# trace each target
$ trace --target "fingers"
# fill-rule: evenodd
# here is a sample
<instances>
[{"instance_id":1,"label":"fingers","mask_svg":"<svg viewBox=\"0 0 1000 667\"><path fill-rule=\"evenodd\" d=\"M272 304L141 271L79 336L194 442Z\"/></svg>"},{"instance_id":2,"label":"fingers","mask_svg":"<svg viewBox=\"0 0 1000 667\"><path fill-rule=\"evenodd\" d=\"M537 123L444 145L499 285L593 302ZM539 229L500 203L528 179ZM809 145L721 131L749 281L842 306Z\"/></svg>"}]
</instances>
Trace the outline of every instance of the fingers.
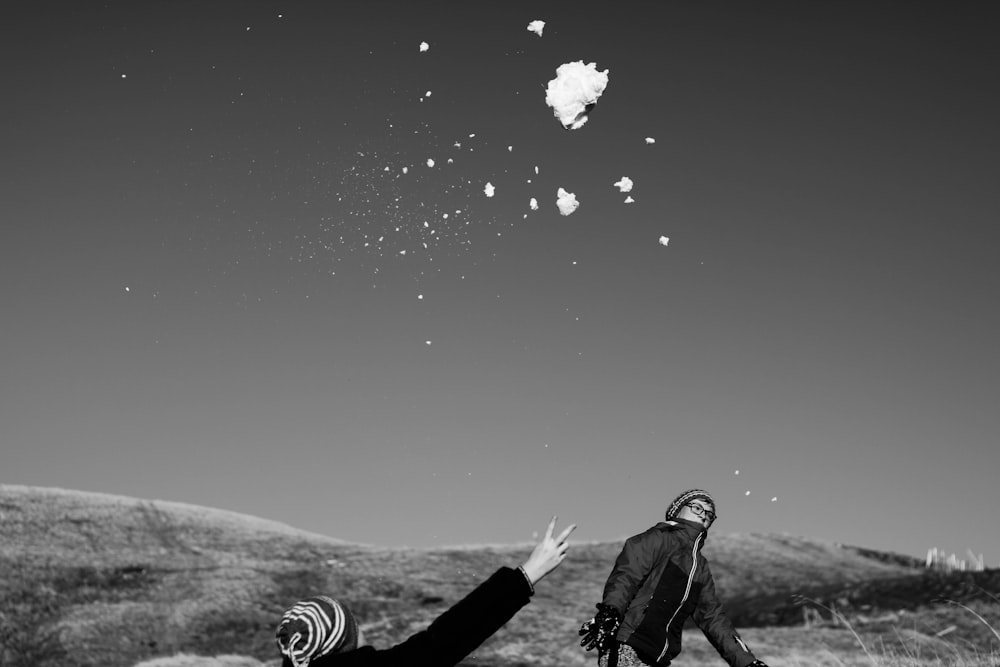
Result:
<instances>
[{"instance_id":1,"label":"fingers","mask_svg":"<svg viewBox=\"0 0 1000 667\"><path fill-rule=\"evenodd\" d=\"M552 534L554 530L557 519L557 515L553 515L547 527L545 535L545 539L549 541L552 537Z\"/></svg>"},{"instance_id":2,"label":"fingers","mask_svg":"<svg viewBox=\"0 0 1000 667\"><path fill-rule=\"evenodd\" d=\"M572 524L562 531L557 539L557 542L561 543L565 542L567 538L576 528L576 524Z\"/></svg>"}]
</instances>

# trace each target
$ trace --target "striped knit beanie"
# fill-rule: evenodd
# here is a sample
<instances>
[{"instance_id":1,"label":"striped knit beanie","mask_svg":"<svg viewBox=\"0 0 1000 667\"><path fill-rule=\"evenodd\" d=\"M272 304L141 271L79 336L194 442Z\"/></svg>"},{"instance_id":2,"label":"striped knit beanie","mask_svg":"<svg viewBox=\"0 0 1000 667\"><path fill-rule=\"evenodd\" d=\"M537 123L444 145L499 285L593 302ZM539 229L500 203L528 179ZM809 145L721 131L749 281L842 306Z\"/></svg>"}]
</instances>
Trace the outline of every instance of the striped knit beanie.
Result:
<instances>
[{"instance_id":1,"label":"striped knit beanie","mask_svg":"<svg viewBox=\"0 0 1000 667\"><path fill-rule=\"evenodd\" d=\"M715 503L711 496L707 491L700 489L691 489L681 494L671 502L666 511L666 520L674 520L682 507L697 499L702 500L710 506L712 512L715 513Z\"/></svg>"},{"instance_id":2,"label":"striped knit beanie","mask_svg":"<svg viewBox=\"0 0 1000 667\"><path fill-rule=\"evenodd\" d=\"M289 659L294 667L305 667L312 660L328 654L348 652L357 648L358 638L357 622L351 611L343 604L329 597L323 596L315 596L297 602L284 612L276 632L276 640L281 654Z\"/></svg>"}]
</instances>

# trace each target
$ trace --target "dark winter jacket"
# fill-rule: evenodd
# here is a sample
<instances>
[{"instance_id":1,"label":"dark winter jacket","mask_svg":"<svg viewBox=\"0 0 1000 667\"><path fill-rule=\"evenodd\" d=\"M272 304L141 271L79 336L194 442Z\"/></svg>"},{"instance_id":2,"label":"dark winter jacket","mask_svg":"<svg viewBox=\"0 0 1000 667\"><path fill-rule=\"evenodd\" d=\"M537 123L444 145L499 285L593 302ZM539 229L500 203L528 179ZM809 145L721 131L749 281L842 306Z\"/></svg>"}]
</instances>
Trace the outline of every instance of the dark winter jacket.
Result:
<instances>
[{"instance_id":1,"label":"dark winter jacket","mask_svg":"<svg viewBox=\"0 0 1000 667\"><path fill-rule=\"evenodd\" d=\"M682 628L690 616L728 664L733 667L745 667L756 659L725 615L716 593L714 582L708 563L701 551L707 532L700 524L680 519L659 523L646 531L627 540L605 585L603 603L611 606L624 615L617 637L618 641L630 645L644 662L661 666L668 665L681 651Z\"/></svg>"},{"instance_id":2,"label":"dark winter jacket","mask_svg":"<svg viewBox=\"0 0 1000 667\"><path fill-rule=\"evenodd\" d=\"M370 646L363 646L347 653L331 654L312 660L308 667L450 667L458 663L501 627L519 610L528 603L533 592L529 582L522 570L502 567L463 599L439 616L430 626L391 648L381 650ZM282 663L283 667L292 667L291 661L286 657Z\"/></svg>"}]
</instances>

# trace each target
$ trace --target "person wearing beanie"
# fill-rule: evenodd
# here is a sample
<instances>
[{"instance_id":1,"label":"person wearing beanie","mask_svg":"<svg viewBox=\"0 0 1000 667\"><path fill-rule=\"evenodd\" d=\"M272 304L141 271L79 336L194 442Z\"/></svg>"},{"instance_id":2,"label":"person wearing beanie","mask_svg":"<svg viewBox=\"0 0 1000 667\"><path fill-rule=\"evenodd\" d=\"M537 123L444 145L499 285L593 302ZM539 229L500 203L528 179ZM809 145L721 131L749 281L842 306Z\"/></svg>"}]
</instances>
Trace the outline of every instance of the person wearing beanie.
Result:
<instances>
[{"instance_id":1,"label":"person wearing beanie","mask_svg":"<svg viewBox=\"0 0 1000 667\"><path fill-rule=\"evenodd\" d=\"M709 528L716 519L716 505L711 495L703 489L691 489L677 496L667 507L665 519L643 532L627 539L606 581L601 602L597 604L597 614L580 627L581 645L588 651L597 648L599 667L640 667L644 665L665 667L681 652L682 628L691 617L730 667L768 667L757 659L726 616L715 590L714 580L707 561L701 552Z\"/></svg>"},{"instance_id":2,"label":"person wearing beanie","mask_svg":"<svg viewBox=\"0 0 1000 667\"><path fill-rule=\"evenodd\" d=\"M517 568L502 567L465 597L434 620L428 627L386 650L364 645L358 622L346 604L339 600L321 595L300 600L287 609L282 616L276 632L276 640L282 660L282 667L382 667L417 664L422 667L450 667L457 664L500 628L530 601L536 583L556 568L566 557L568 546L566 540L576 525L570 525L554 538L556 517L552 517L544 535L525 562Z\"/></svg>"}]
</instances>

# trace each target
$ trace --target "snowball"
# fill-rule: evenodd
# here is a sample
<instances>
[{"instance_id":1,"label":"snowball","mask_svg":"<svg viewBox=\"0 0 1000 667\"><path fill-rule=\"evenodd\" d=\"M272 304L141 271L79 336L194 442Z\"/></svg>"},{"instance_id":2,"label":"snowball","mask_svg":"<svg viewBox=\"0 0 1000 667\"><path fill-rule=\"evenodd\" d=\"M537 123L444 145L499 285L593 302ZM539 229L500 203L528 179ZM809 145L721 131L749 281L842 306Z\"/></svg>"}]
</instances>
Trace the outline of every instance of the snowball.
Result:
<instances>
[{"instance_id":1,"label":"snowball","mask_svg":"<svg viewBox=\"0 0 1000 667\"><path fill-rule=\"evenodd\" d=\"M421 52L425 52L429 50L429 46L427 42L421 42L419 46L420 53Z\"/></svg>"},{"instance_id":2,"label":"snowball","mask_svg":"<svg viewBox=\"0 0 1000 667\"><path fill-rule=\"evenodd\" d=\"M528 25L526 30L533 32L541 38L545 24L545 22L540 20L532 20Z\"/></svg>"},{"instance_id":3,"label":"snowball","mask_svg":"<svg viewBox=\"0 0 1000 667\"><path fill-rule=\"evenodd\" d=\"M633 186L633 182L628 176L623 176L620 180L614 183L614 186L618 187L621 192L625 193L630 192Z\"/></svg>"},{"instance_id":4,"label":"snowball","mask_svg":"<svg viewBox=\"0 0 1000 667\"><path fill-rule=\"evenodd\" d=\"M575 194L571 193L560 187L557 193L557 205L562 215L567 216L574 212L578 208L579 203L576 199Z\"/></svg>"},{"instance_id":5,"label":"snowball","mask_svg":"<svg viewBox=\"0 0 1000 667\"><path fill-rule=\"evenodd\" d=\"M553 108L554 114L560 121L565 129L578 129L587 122L589 110L594 106L608 84L608 69L601 72L596 71L596 62L585 65L581 60L560 65L556 71L557 77L548 82L545 103Z\"/></svg>"},{"instance_id":6,"label":"snowball","mask_svg":"<svg viewBox=\"0 0 1000 667\"><path fill-rule=\"evenodd\" d=\"M536 198L531 198L529 204L531 210L536 211L538 210L539 206Z\"/></svg>"},{"instance_id":7,"label":"snowball","mask_svg":"<svg viewBox=\"0 0 1000 667\"><path fill-rule=\"evenodd\" d=\"M487 182L484 188L484 192L487 197L493 197L495 192L494 186L489 182Z\"/></svg>"},{"instance_id":8,"label":"snowball","mask_svg":"<svg viewBox=\"0 0 1000 667\"><path fill-rule=\"evenodd\" d=\"M435 163L433 159L427 159L426 163L428 167L434 167Z\"/></svg>"},{"instance_id":9,"label":"snowball","mask_svg":"<svg viewBox=\"0 0 1000 667\"><path fill-rule=\"evenodd\" d=\"M647 145L656 143L655 142L655 139L652 137L646 137L645 140L645 142Z\"/></svg>"},{"instance_id":10,"label":"snowball","mask_svg":"<svg viewBox=\"0 0 1000 667\"><path fill-rule=\"evenodd\" d=\"M666 247L667 246L669 242L669 238L665 236L661 236L659 239L659 244Z\"/></svg>"}]
</instances>

